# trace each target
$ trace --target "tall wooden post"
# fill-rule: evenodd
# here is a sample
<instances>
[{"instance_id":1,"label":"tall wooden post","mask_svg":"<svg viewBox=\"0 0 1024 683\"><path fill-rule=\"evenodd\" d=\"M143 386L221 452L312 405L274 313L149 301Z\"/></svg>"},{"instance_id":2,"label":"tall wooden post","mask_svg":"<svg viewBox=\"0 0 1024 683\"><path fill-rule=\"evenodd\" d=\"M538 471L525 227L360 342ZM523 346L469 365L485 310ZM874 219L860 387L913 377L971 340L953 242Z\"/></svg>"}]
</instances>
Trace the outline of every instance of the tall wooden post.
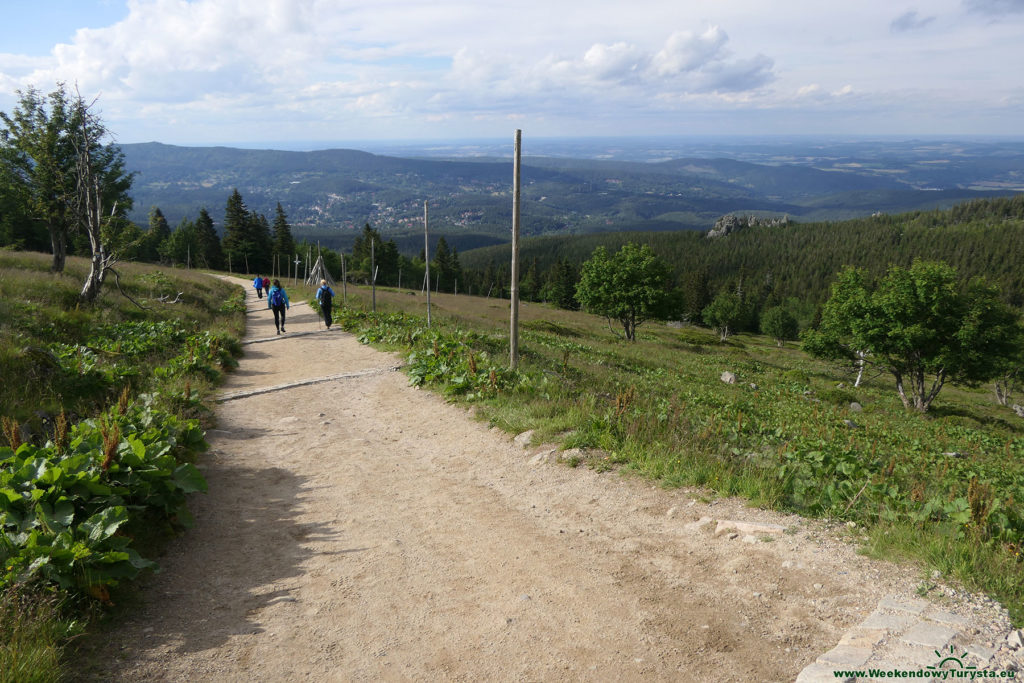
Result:
<instances>
[{"instance_id":1,"label":"tall wooden post","mask_svg":"<svg viewBox=\"0 0 1024 683\"><path fill-rule=\"evenodd\" d=\"M425 274L427 314L427 324L428 330L431 326L431 308L429 282L429 251L428 228L428 204L426 200L424 203L424 243Z\"/></svg>"},{"instance_id":2,"label":"tall wooden post","mask_svg":"<svg viewBox=\"0 0 1024 683\"><path fill-rule=\"evenodd\" d=\"M510 290L511 300L510 329L510 369L517 369L519 357L518 341L519 313L519 245L520 223L520 170L521 148L521 130L517 129L514 136L513 191L512 242L511 271L511 286Z\"/></svg>"},{"instance_id":3,"label":"tall wooden post","mask_svg":"<svg viewBox=\"0 0 1024 683\"><path fill-rule=\"evenodd\" d=\"M375 287L376 275L375 252L375 240L371 238L371 280L372 302L372 312L376 314L376 296Z\"/></svg>"},{"instance_id":4,"label":"tall wooden post","mask_svg":"<svg viewBox=\"0 0 1024 683\"><path fill-rule=\"evenodd\" d=\"M343 307L347 306L347 280L346 257L344 252L342 250L341 255L342 274L343 302Z\"/></svg>"}]
</instances>

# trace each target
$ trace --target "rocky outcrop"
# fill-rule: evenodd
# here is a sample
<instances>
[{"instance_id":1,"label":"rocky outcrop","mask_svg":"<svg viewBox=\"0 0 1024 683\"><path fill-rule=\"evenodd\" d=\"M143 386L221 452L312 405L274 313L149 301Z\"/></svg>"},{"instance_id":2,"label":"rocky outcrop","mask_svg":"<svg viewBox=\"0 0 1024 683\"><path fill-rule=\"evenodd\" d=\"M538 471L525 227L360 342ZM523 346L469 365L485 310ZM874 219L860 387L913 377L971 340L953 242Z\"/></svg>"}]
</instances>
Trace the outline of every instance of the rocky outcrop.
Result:
<instances>
[{"instance_id":1,"label":"rocky outcrop","mask_svg":"<svg viewBox=\"0 0 1024 683\"><path fill-rule=\"evenodd\" d=\"M788 225L790 221L787 215L781 218L760 218L752 216L739 216L732 214L727 214L717 220L712 230L707 233L706 237L710 239L724 236L744 228L759 226L771 227Z\"/></svg>"}]
</instances>

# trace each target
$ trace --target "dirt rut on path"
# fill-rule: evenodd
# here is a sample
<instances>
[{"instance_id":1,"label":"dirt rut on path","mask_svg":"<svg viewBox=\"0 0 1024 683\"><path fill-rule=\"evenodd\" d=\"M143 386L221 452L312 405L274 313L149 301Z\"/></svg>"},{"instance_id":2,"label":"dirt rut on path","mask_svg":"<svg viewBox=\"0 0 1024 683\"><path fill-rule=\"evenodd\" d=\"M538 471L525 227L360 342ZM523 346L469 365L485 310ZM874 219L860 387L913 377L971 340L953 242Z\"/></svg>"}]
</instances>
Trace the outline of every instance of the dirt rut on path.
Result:
<instances>
[{"instance_id":1,"label":"dirt rut on path","mask_svg":"<svg viewBox=\"0 0 1024 683\"><path fill-rule=\"evenodd\" d=\"M248 340L275 339L246 345L246 355L223 389L224 394L344 373L352 377L229 400L218 406L218 428L208 435L212 450L200 460L211 490L192 501L197 526L172 544L143 593L145 602L109 634L105 670L88 675L92 680L149 681L284 681L445 680L786 681L835 644L846 628L863 620L883 595L913 592L914 572L865 559L809 523L728 501L700 502L697 491L664 491L644 481L538 462L508 436L473 420L465 410L409 386L406 376L391 369L402 359L371 350L340 330L318 331L315 316L303 303L292 305L287 330L315 334L276 337L270 312L251 297ZM693 524L702 517L781 523L789 532L769 537L714 535L714 525Z\"/></svg>"}]
</instances>

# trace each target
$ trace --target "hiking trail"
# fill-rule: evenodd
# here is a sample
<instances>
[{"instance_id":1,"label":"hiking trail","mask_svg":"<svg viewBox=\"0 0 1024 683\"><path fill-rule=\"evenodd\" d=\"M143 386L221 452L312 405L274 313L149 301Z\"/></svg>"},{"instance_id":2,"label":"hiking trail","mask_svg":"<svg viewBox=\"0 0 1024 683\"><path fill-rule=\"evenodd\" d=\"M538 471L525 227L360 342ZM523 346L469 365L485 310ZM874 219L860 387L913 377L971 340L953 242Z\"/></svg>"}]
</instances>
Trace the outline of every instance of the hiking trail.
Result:
<instances>
[{"instance_id":1,"label":"hiking trail","mask_svg":"<svg viewBox=\"0 0 1024 683\"><path fill-rule=\"evenodd\" d=\"M696 489L666 490L637 478L559 465L551 448L529 448L434 394L410 387L397 356L373 350L339 329L319 330L316 314L295 295L284 335L276 335L271 313L244 280L249 305L245 354L220 391L216 428L207 434L211 449L198 460L210 489L190 502L197 523L157 558L163 570L146 580L139 605L106 633L82 681L371 681L375 680L546 681L834 681L831 671L918 657L923 667L937 662L932 645L975 648L970 656L991 666L1006 661L1009 623L996 604L949 587L938 601L916 597L921 571L861 557L841 536L851 530L746 506L740 500L708 498ZM934 622L945 627L922 646L906 634Z\"/></svg>"}]
</instances>

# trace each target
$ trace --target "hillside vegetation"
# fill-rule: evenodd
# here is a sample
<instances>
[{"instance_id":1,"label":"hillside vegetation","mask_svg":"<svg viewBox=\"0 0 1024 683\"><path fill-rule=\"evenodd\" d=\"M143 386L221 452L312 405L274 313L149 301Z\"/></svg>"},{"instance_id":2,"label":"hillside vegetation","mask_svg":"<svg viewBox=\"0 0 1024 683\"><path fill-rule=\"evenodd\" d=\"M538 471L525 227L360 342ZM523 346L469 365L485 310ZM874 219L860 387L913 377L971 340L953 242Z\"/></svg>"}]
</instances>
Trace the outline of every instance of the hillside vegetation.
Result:
<instances>
[{"instance_id":1,"label":"hillside vegetation","mask_svg":"<svg viewBox=\"0 0 1024 683\"><path fill-rule=\"evenodd\" d=\"M339 322L364 341L406 353L412 383L433 385L452 399L475 404L478 415L512 434L534 429L534 443L554 442L569 450L569 463L604 470L618 469L651 478L666 486L700 486L720 495L740 495L758 504L850 523L851 535L868 553L915 562L998 597L1021 624L1024 613L1024 423L1006 407L995 404L989 388L952 388L942 394L927 417L904 410L892 387L891 378L873 376L854 389L853 374L764 337L740 334L724 342L705 329L650 324L640 329L635 344L619 340L598 317L536 304L523 304L519 371L508 370L508 302L472 296L434 295L432 328L425 328L423 297L378 288L376 314L368 313L368 293L349 286L349 305ZM724 371L736 376L734 384L722 380ZM932 585L924 580L919 590L926 594Z\"/></svg>"},{"instance_id":2,"label":"hillside vegetation","mask_svg":"<svg viewBox=\"0 0 1024 683\"><path fill-rule=\"evenodd\" d=\"M236 341L244 326L244 293L203 273L167 273L150 266L121 266L121 292L111 282L95 304L81 305L78 292L89 262L72 256L62 274L49 273L50 259L44 254L0 252L0 369L4 390L0 400L0 663L0 681L58 680L64 639L80 629L91 598L107 604L123 583L155 565L151 554L164 538L189 526L186 495L206 488L193 460L204 448L203 427L211 423L212 388L241 351Z\"/></svg>"}]
</instances>

